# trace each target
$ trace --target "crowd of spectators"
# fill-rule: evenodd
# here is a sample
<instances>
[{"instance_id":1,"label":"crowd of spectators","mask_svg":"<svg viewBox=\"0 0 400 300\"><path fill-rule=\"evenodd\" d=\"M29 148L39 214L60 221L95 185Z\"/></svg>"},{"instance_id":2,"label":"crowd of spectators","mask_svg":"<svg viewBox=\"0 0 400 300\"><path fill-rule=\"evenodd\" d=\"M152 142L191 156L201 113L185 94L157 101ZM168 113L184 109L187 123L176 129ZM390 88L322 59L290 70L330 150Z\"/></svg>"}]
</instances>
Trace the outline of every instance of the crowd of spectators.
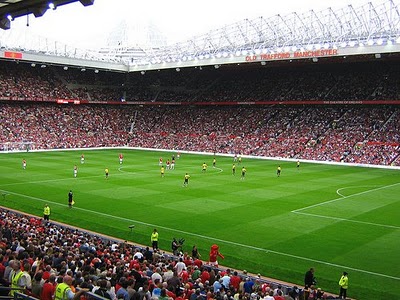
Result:
<instances>
[{"instance_id":1,"label":"crowd of spectators","mask_svg":"<svg viewBox=\"0 0 400 300\"><path fill-rule=\"evenodd\" d=\"M253 275L228 269L221 269L207 265L205 261L192 257L186 253L181 253L177 256L144 246L136 246L128 242L115 240L50 222L31 216L22 215L8 210L0 209L0 278L2 286L10 286L14 274L21 273L23 279L14 284L13 288L19 289L18 291L43 300L52 300L57 292L57 285L66 284L71 291L71 297L75 295L74 299L86 299L85 294L90 292L107 299L142 300L213 300L252 300L265 299L280 300L307 299L303 295L312 295L314 299L334 298L313 287L302 290L294 286L285 286L265 280L259 275ZM3 296L9 293L9 289L0 289Z\"/></svg>"},{"instance_id":2,"label":"crowd of spectators","mask_svg":"<svg viewBox=\"0 0 400 300\"><path fill-rule=\"evenodd\" d=\"M8 103L1 103L0 144L11 142L32 142L33 149L55 149L115 146L123 146L190 151L274 157L383 165L396 165L400 152L399 108L392 106L366 107L352 106L329 107L311 106L267 107L239 106L216 107L176 106L142 107L126 105L111 106L107 105L64 105L40 103Z\"/></svg>"},{"instance_id":3,"label":"crowd of spectators","mask_svg":"<svg viewBox=\"0 0 400 300\"><path fill-rule=\"evenodd\" d=\"M400 80L399 61L374 60L365 62L332 63L328 64L319 63L315 64L295 62L267 67L256 64L246 65L233 65L221 66L217 69L213 66L190 68L180 68L179 72L174 69L124 73L89 70L40 65L3 61L0 65L0 98L10 97L35 100L68 99L109 102L132 101L157 102L250 102L264 101L273 102L296 101L363 101L396 100L400 99L400 89L398 88Z\"/></svg>"}]
</instances>

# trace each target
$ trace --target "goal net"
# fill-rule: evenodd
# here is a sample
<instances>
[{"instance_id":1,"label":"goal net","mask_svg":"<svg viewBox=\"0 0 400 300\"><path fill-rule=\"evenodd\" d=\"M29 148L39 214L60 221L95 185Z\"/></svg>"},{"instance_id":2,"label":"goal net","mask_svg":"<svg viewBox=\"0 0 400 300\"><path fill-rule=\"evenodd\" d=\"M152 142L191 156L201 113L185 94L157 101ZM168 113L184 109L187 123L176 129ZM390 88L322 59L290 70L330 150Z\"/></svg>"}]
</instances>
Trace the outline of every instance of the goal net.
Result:
<instances>
[{"instance_id":1,"label":"goal net","mask_svg":"<svg viewBox=\"0 0 400 300\"><path fill-rule=\"evenodd\" d=\"M34 142L26 141L24 142L8 142L0 143L0 152L28 152L33 149L35 149L35 144Z\"/></svg>"}]
</instances>

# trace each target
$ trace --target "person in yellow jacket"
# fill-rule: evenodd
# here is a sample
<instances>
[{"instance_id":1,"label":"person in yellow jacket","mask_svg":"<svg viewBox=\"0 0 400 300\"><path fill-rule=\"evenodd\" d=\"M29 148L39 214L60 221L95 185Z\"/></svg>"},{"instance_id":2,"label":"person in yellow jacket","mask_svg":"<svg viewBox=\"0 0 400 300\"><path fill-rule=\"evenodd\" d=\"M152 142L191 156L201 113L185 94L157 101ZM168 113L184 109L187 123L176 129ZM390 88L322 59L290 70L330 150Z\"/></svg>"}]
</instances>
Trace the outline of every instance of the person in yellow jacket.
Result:
<instances>
[{"instance_id":1,"label":"person in yellow jacket","mask_svg":"<svg viewBox=\"0 0 400 300\"><path fill-rule=\"evenodd\" d=\"M57 300L66 300L79 299L81 294L89 290L87 289L80 289L78 292L74 293L71 288L73 280L71 276L66 275L63 279L63 282L58 284L57 285L56 287L54 299Z\"/></svg>"},{"instance_id":2,"label":"person in yellow jacket","mask_svg":"<svg viewBox=\"0 0 400 300\"><path fill-rule=\"evenodd\" d=\"M153 250L157 250L158 248L158 234L157 229L154 229L151 235L151 239L152 245Z\"/></svg>"},{"instance_id":3,"label":"person in yellow jacket","mask_svg":"<svg viewBox=\"0 0 400 300\"><path fill-rule=\"evenodd\" d=\"M347 295L348 284L349 280L347 275L349 274L347 272L343 272L343 274L340 279L339 282L340 289L339 298L342 299L346 299Z\"/></svg>"},{"instance_id":4,"label":"person in yellow jacket","mask_svg":"<svg viewBox=\"0 0 400 300\"><path fill-rule=\"evenodd\" d=\"M44 217L43 217L46 222L50 221L49 220L50 214L50 206L49 208L48 204L45 204L43 213Z\"/></svg>"},{"instance_id":5,"label":"person in yellow jacket","mask_svg":"<svg viewBox=\"0 0 400 300\"><path fill-rule=\"evenodd\" d=\"M19 260L10 260L9 264L12 269L9 276L9 280L11 284L10 296L15 296L13 295L17 292L24 293L26 289L30 289L31 287L31 283L29 274L26 273L21 270L21 264Z\"/></svg>"}]
</instances>

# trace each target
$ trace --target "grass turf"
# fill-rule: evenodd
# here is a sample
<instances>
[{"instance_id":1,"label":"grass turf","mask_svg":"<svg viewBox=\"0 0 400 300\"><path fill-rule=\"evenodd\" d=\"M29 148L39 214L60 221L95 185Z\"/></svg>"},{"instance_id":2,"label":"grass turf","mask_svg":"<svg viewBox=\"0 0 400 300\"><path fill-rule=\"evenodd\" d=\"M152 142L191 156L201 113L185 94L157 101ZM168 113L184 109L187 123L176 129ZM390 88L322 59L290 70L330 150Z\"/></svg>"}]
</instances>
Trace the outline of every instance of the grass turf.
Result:
<instances>
[{"instance_id":1,"label":"grass turf","mask_svg":"<svg viewBox=\"0 0 400 300\"><path fill-rule=\"evenodd\" d=\"M236 176L232 175L232 157L217 156L216 168L212 167L212 155L183 154L176 162L175 170L167 170L164 178L160 177L159 157L170 158L173 152L125 150L95 150L25 153L8 153L0 155L0 191L3 196L1 205L42 216L44 203L51 206L51 219L144 245L150 245L150 235L154 227L158 229L160 236L159 247L169 251L172 238L185 238L184 251L190 252L192 245L197 244L203 259L207 260L210 246L216 242L225 258L219 263L237 270L246 270L293 283L302 286L305 271L314 266L319 288L338 294L338 280L343 271L348 271L350 280L348 296L359 299L395 299L400 293L400 270L397 265L400 260L400 200L400 171L392 170L304 163L298 169L295 162L243 158L242 165L237 165ZM67 194L71 188L74 193L75 206L72 210L67 207ZM182 187L185 172L190 174L189 187ZM247 172L245 180L240 180L240 168L246 166ZM73 165L78 165L78 178L73 177ZM275 171L279 164L282 168L282 175L278 178ZM117 157L121 151L125 156L121 166ZM22 169L22 158L27 159L27 170ZM110 169L109 179L105 179L104 168ZM209 164L206 172L201 171L203 162ZM80 156L85 153L85 163L80 165ZM127 226L135 224L133 232Z\"/></svg>"}]
</instances>

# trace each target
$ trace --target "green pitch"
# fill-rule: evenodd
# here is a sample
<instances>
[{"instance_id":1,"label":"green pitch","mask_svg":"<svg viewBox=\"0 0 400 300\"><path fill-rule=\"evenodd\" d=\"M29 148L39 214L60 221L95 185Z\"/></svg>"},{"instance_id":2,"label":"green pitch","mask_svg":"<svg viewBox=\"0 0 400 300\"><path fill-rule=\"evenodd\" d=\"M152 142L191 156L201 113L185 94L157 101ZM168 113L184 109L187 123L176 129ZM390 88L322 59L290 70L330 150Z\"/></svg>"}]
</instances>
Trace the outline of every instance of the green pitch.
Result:
<instances>
[{"instance_id":1,"label":"green pitch","mask_svg":"<svg viewBox=\"0 0 400 300\"><path fill-rule=\"evenodd\" d=\"M160 176L159 157L170 158L173 152L160 152L125 150L85 151L0 154L0 187L2 205L41 216L45 202L51 206L51 219L149 246L152 229L157 228L160 235L160 248L169 251L172 238L185 238L184 250L189 252L194 244L198 246L203 260L207 260L210 246L216 242L225 258L219 264L279 279L303 286L304 273L311 267L315 267L318 286L327 291L338 293L338 281L343 270L349 273L349 296L358 299L396 299L400 293L400 200L400 171L392 170L301 163L300 168L296 168L296 162L276 161L244 158L241 165L237 164L236 175L232 175L232 157L217 156L216 168L212 167L213 156L183 154L176 161L175 170L166 170L164 179ZM68 193L70 189L74 192L75 206L68 210ZM186 172L191 176L188 187L183 187L183 179ZM239 179L242 165L247 169L245 180ZM125 161L120 166L118 156L122 151ZM22 169L22 158L27 159L27 170ZM73 176L73 166L78 165L78 177ZM107 167L110 171L109 179L105 179L104 171ZM281 177L275 174L279 164L282 168ZM207 172L201 172L204 161L208 165ZM82 152L85 156L85 164L79 163ZM136 225L132 231L127 227Z\"/></svg>"}]
</instances>

